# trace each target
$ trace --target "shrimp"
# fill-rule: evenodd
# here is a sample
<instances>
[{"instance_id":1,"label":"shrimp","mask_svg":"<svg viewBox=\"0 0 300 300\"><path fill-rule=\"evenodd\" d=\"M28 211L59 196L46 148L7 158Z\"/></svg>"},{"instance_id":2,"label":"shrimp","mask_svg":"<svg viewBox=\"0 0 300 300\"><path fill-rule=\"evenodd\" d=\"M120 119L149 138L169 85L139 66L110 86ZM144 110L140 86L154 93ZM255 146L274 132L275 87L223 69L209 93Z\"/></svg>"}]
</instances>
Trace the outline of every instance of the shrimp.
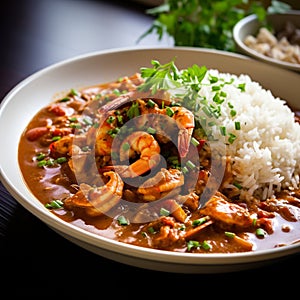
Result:
<instances>
[{"instance_id":1,"label":"shrimp","mask_svg":"<svg viewBox=\"0 0 300 300\"><path fill-rule=\"evenodd\" d=\"M152 201L156 200L169 193L175 191L175 189L183 185L184 183L184 177L181 171L176 169L168 169L162 168L155 176L147 180L138 188L137 192L142 194L144 200L148 201Z\"/></svg>"},{"instance_id":2,"label":"shrimp","mask_svg":"<svg viewBox=\"0 0 300 300\"><path fill-rule=\"evenodd\" d=\"M253 224L253 220L250 214L246 209L239 205L234 203L228 202L225 198L221 193L217 193L209 199L203 208L200 209L200 213L210 216L212 219L220 221L228 225L235 225L243 227L248 227Z\"/></svg>"},{"instance_id":3,"label":"shrimp","mask_svg":"<svg viewBox=\"0 0 300 300\"><path fill-rule=\"evenodd\" d=\"M70 136L64 136L58 140L50 144L50 151L52 155L52 156L57 157L65 155L71 155L72 149L73 140L73 136L69 135Z\"/></svg>"},{"instance_id":4,"label":"shrimp","mask_svg":"<svg viewBox=\"0 0 300 300\"><path fill-rule=\"evenodd\" d=\"M184 107L180 106L167 106L163 108L159 108L158 104L154 102L156 104L152 104L152 107L149 107L148 102L149 100L159 102L166 102L159 99L149 98L147 99L139 99L137 100L140 106L140 111L142 115L155 114L157 114L169 117L174 120L179 130L178 137L178 150L181 157L185 157L187 155L191 138L195 125L194 119L194 115L191 111ZM165 121L160 118L156 119L151 116L147 121L155 128L159 129L157 134L162 142L167 142L169 138L166 139L166 128L170 125L167 118ZM158 134L161 132L163 134Z\"/></svg>"},{"instance_id":5,"label":"shrimp","mask_svg":"<svg viewBox=\"0 0 300 300\"><path fill-rule=\"evenodd\" d=\"M111 149L113 141L112 133L117 126L116 124L116 120L110 119L109 120L110 115L107 115L100 124L99 128L92 127L88 130L87 135L87 144L90 145L94 145L95 149L95 155L100 156L110 156L111 154Z\"/></svg>"},{"instance_id":6,"label":"shrimp","mask_svg":"<svg viewBox=\"0 0 300 300\"><path fill-rule=\"evenodd\" d=\"M157 165L160 161L160 147L158 143L151 134L147 133L143 131L136 131L125 138L122 142L120 146L120 162L128 160L133 157L136 153L140 156L136 161L129 165L125 165L113 166L112 168L122 176L132 178L136 177L145 173ZM110 168L110 166L107 167Z\"/></svg>"},{"instance_id":7,"label":"shrimp","mask_svg":"<svg viewBox=\"0 0 300 300\"><path fill-rule=\"evenodd\" d=\"M185 157L187 155L192 134L195 126L194 115L191 111L184 107L180 106L164 106L164 108L160 108L156 102L170 103L170 99L163 100L152 97L150 98L136 98L137 103L138 102L141 115L156 114L163 115L172 118L176 123L179 130L178 137L178 150L181 157ZM110 110L115 109L129 103L135 94L132 92L123 95L119 97L108 103L100 108L99 112L106 116ZM151 126L151 122L155 122L153 116L152 116L146 120ZM152 105L150 107L147 103L151 100Z\"/></svg>"},{"instance_id":8,"label":"shrimp","mask_svg":"<svg viewBox=\"0 0 300 300\"><path fill-rule=\"evenodd\" d=\"M109 177L109 181L105 185L95 188L85 183L80 184L80 190L76 194L64 201L64 207L67 209L71 209L78 208L85 209L86 214L92 216L99 216L104 214L118 204L121 199L123 191L124 183L120 176L116 172L108 171L103 174L104 176Z\"/></svg>"},{"instance_id":9,"label":"shrimp","mask_svg":"<svg viewBox=\"0 0 300 300\"><path fill-rule=\"evenodd\" d=\"M193 113L184 107L168 107L173 111L172 116L173 118L176 122L179 129L178 138L178 150L181 157L185 157L189 151L189 147L191 139L195 124L194 123L194 117ZM168 113L168 108L166 108L162 110L163 115Z\"/></svg>"}]
</instances>

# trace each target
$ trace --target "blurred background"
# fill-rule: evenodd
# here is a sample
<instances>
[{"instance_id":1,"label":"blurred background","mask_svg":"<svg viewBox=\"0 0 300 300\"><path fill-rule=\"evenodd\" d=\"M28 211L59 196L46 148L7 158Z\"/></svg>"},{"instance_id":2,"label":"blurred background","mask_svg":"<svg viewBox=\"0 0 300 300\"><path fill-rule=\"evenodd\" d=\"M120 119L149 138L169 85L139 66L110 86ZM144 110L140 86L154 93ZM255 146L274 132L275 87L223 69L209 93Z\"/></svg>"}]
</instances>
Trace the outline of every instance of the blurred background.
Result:
<instances>
[{"instance_id":1,"label":"blurred background","mask_svg":"<svg viewBox=\"0 0 300 300\"><path fill-rule=\"evenodd\" d=\"M161 41L155 33L149 34L138 40L151 26L156 17L147 13L147 10L162 4L164 0L139 0L123 1L113 0L107 1L95 0L5 0L1 3L0 32L1 41L0 52L2 64L0 70L0 99L18 82L34 72L53 63L70 57L88 52L121 47L133 46L140 47L149 45L166 46L173 46L173 39L163 34ZM300 9L300 0L286 0L282 2L290 4L293 9ZM262 5L269 5L271 1L263 0Z\"/></svg>"}]
</instances>

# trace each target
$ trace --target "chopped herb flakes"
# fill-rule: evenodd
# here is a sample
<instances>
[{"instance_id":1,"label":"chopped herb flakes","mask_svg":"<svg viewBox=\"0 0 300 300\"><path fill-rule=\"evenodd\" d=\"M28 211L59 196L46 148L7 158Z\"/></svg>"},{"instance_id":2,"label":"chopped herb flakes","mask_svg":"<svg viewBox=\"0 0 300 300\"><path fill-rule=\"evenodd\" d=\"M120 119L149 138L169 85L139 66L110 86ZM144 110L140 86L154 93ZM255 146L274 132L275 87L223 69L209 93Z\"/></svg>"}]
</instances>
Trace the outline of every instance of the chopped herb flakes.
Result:
<instances>
[{"instance_id":1,"label":"chopped herb flakes","mask_svg":"<svg viewBox=\"0 0 300 300\"><path fill-rule=\"evenodd\" d=\"M129 221L126 219L127 218L122 215L120 215L117 220L118 220L119 225L124 225L122 226L127 225L129 224Z\"/></svg>"},{"instance_id":2,"label":"chopped herb flakes","mask_svg":"<svg viewBox=\"0 0 300 300\"><path fill-rule=\"evenodd\" d=\"M185 69L179 71L175 63L175 58L164 65L155 59L151 61L153 68L141 68L141 76L146 80L137 89L141 91L151 91L153 95L159 90L168 90L172 94L172 90L175 90L175 102L185 106L190 110L194 112L196 123L201 125L205 130L208 138L216 139L211 135L213 131L208 129L218 125L217 119L221 117L224 109L223 105L227 104L230 109L229 113L231 118L236 118L237 111L227 98L229 97L225 89L226 85L236 85L236 88L243 92L245 91L246 83L236 83L234 78L225 81L224 78L209 74L205 66L194 65ZM220 124L219 129L221 136L227 137L228 143L232 143L236 140L236 135L228 130L224 125ZM130 119L140 114L136 103L133 103L127 114ZM201 88L209 86L213 95L211 101L201 94ZM171 117L175 114L171 107L166 106L166 114ZM235 121L235 130L241 130L241 124ZM155 103L151 100L146 103L150 107L154 107ZM204 122L204 116L209 119L208 122ZM204 80L207 74L208 81ZM194 139L191 143L195 143Z\"/></svg>"},{"instance_id":3,"label":"chopped herb flakes","mask_svg":"<svg viewBox=\"0 0 300 300\"><path fill-rule=\"evenodd\" d=\"M190 251L194 248L198 249L201 248L208 251L209 250L213 247L211 245L208 241L198 242L200 241L191 240L187 242L187 250Z\"/></svg>"},{"instance_id":4,"label":"chopped herb flakes","mask_svg":"<svg viewBox=\"0 0 300 300\"><path fill-rule=\"evenodd\" d=\"M63 202L60 200L55 200L51 201L52 202L46 204L45 207L49 209L58 209L63 207Z\"/></svg>"}]
</instances>

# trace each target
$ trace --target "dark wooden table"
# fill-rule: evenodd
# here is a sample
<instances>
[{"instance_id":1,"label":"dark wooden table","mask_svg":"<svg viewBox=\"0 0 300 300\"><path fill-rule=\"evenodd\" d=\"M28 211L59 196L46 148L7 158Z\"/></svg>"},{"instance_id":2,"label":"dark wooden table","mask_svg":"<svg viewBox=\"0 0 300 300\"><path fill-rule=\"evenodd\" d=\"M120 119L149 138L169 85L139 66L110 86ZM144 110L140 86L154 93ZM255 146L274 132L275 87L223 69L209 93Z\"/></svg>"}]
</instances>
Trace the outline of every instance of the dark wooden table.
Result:
<instances>
[{"instance_id":1,"label":"dark wooden table","mask_svg":"<svg viewBox=\"0 0 300 300\"><path fill-rule=\"evenodd\" d=\"M68 241L50 229L38 219L22 207L7 191L0 182L0 272L1 276L0 287L1 294L7 287L10 297L17 295L28 296L39 295L76 297L80 295L104 297L109 287L112 297L117 295L129 297L140 296L156 297L158 295L169 297L173 292L175 296L182 290L186 297L200 297L208 294L215 296L219 294L229 298L238 295L236 288L251 288L251 292L243 292L240 296L258 297L258 290L265 291L269 295L275 289L288 289L298 277L297 272L300 265L300 255L294 255L261 267L254 266L249 270L216 274L191 274L169 273L142 269L106 259L90 252ZM0 100L4 97L14 86L31 74L54 63L86 52L130 46L157 45L168 46L169 40L158 41L156 36L149 36L136 45L137 38L149 28L153 19L145 13L147 6L138 2L126 1L58 0L4 0L0 7ZM5 141L1 141L1 147L5 147ZM295 270L294 275L290 275L290 270ZM116 286L112 290L109 285ZM135 289L141 290L138 294Z\"/></svg>"}]
</instances>

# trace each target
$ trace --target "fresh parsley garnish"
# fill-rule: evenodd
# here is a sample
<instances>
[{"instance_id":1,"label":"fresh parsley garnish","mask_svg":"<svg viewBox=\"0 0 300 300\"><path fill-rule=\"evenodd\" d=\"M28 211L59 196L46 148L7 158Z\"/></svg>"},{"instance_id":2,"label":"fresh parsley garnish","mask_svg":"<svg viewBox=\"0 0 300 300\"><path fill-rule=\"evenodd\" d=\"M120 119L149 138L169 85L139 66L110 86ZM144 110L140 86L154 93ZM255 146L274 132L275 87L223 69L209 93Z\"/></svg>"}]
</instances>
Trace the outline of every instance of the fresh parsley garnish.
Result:
<instances>
[{"instance_id":1,"label":"fresh parsley garnish","mask_svg":"<svg viewBox=\"0 0 300 300\"><path fill-rule=\"evenodd\" d=\"M185 46L211 48L228 51L235 52L236 48L233 38L233 26L240 20L250 14L256 14L258 19L262 24L266 24L266 17L267 13L283 13L290 9L290 5L280 1L272 0L269 6L261 4L261 1L235 0L215 0L211 1L205 0L167 0L162 4L153 8L147 9L146 13L155 17L151 27L143 34L139 37L138 42L146 36L153 33L157 34L159 41L165 35L172 37L174 41L174 46Z\"/></svg>"},{"instance_id":2,"label":"fresh parsley garnish","mask_svg":"<svg viewBox=\"0 0 300 300\"><path fill-rule=\"evenodd\" d=\"M192 66L179 70L175 63L175 58L163 65L157 60L151 60L152 67L142 67L140 70L144 82L136 88L140 91L151 91L152 95L161 90L168 91L172 100L179 103L194 113L196 119L196 123L200 127L205 127L206 139L214 139L215 137L211 135L213 126L217 124L216 120L222 115L222 106L227 97L227 93L223 91L223 86L236 84L233 78L227 81L220 77L211 75L206 66L200 66L194 63ZM228 143L233 143L236 137L233 133L227 131L225 126L220 125L219 128L222 136L227 136ZM210 87L213 96L210 103L200 92L203 86ZM230 102L227 104L230 109L230 116L234 119L236 115L236 111ZM240 123L236 122L235 130L240 130ZM241 90L241 83L236 87ZM242 91L246 90L244 84ZM202 81L206 78L208 80ZM168 112L166 108L167 116Z\"/></svg>"}]
</instances>

